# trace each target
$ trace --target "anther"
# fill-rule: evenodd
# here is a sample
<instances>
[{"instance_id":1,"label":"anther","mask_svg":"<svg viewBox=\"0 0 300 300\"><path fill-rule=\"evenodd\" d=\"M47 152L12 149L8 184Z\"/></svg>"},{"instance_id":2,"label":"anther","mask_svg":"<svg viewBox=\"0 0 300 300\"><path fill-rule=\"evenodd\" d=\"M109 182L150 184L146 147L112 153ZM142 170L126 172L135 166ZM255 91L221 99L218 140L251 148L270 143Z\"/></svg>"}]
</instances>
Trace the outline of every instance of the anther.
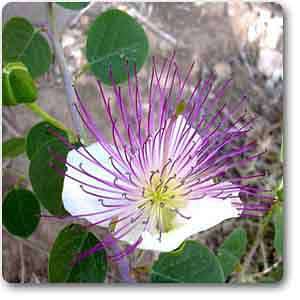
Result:
<instances>
[{"instance_id":1,"label":"anther","mask_svg":"<svg viewBox=\"0 0 300 300\"><path fill-rule=\"evenodd\" d=\"M165 203L161 202L160 203L160 208L164 208L165 207Z\"/></svg>"},{"instance_id":2,"label":"anther","mask_svg":"<svg viewBox=\"0 0 300 300\"><path fill-rule=\"evenodd\" d=\"M118 178L116 176L114 179L114 185L116 185Z\"/></svg>"},{"instance_id":3,"label":"anther","mask_svg":"<svg viewBox=\"0 0 300 300\"><path fill-rule=\"evenodd\" d=\"M82 161L79 165L80 170L85 173L86 173L85 169L83 167Z\"/></svg>"},{"instance_id":4,"label":"anther","mask_svg":"<svg viewBox=\"0 0 300 300\"><path fill-rule=\"evenodd\" d=\"M163 167L161 172L161 176L162 176L164 172L167 167L167 166L173 161L169 158L167 162Z\"/></svg>"},{"instance_id":5,"label":"anther","mask_svg":"<svg viewBox=\"0 0 300 300\"><path fill-rule=\"evenodd\" d=\"M154 175L156 172L157 171L150 171L151 175L149 180L150 182L150 184L152 184L152 180Z\"/></svg>"},{"instance_id":6,"label":"anther","mask_svg":"<svg viewBox=\"0 0 300 300\"><path fill-rule=\"evenodd\" d=\"M183 218L188 220L191 219L191 216L186 216L181 213L178 209L173 210L180 216Z\"/></svg>"},{"instance_id":7,"label":"anther","mask_svg":"<svg viewBox=\"0 0 300 300\"><path fill-rule=\"evenodd\" d=\"M162 240L162 231L160 229L159 234L159 236L158 241L161 242Z\"/></svg>"},{"instance_id":8,"label":"anther","mask_svg":"<svg viewBox=\"0 0 300 300\"><path fill-rule=\"evenodd\" d=\"M168 184L171 180L176 178L176 174L172 175L174 176L169 177L167 181L166 180L165 184Z\"/></svg>"},{"instance_id":9,"label":"anther","mask_svg":"<svg viewBox=\"0 0 300 300\"><path fill-rule=\"evenodd\" d=\"M128 172L127 174L130 182L133 184L135 183L133 182L131 174Z\"/></svg>"}]
</instances>

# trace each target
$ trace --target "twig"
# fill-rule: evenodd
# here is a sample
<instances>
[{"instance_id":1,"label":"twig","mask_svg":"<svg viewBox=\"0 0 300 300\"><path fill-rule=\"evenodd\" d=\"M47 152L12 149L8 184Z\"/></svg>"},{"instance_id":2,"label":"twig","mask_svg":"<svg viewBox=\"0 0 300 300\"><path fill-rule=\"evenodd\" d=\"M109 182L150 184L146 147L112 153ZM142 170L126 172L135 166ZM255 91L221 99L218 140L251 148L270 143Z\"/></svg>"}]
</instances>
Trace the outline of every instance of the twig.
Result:
<instances>
[{"instance_id":1,"label":"twig","mask_svg":"<svg viewBox=\"0 0 300 300\"><path fill-rule=\"evenodd\" d=\"M263 235L265 224L263 220L261 220L256 236L254 243L251 248L246 257L245 258L244 263L242 267L242 271L240 272L239 277L241 282L245 282L245 275L249 268L253 257L263 237Z\"/></svg>"},{"instance_id":2,"label":"twig","mask_svg":"<svg viewBox=\"0 0 300 300\"><path fill-rule=\"evenodd\" d=\"M41 253L48 256L48 251L43 247L29 240L22 240L23 244L29 247L34 250L36 250Z\"/></svg>"},{"instance_id":3,"label":"twig","mask_svg":"<svg viewBox=\"0 0 300 300\"><path fill-rule=\"evenodd\" d=\"M271 220L274 209L277 205L273 205L272 207L265 216L261 219L259 223L255 240L250 250L246 256L244 260L244 263L242 267L242 270L239 275L240 282L246 282L246 278L245 275L249 268L254 255L258 247L263 240L264 234L265 229Z\"/></svg>"},{"instance_id":4,"label":"twig","mask_svg":"<svg viewBox=\"0 0 300 300\"><path fill-rule=\"evenodd\" d=\"M32 279L31 279L34 283L38 284L42 283L41 282L38 277L35 273L32 273Z\"/></svg>"},{"instance_id":5,"label":"twig","mask_svg":"<svg viewBox=\"0 0 300 300\"><path fill-rule=\"evenodd\" d=\"M25 264L24 259L23 244L21 240L19 243L20 265L20 279L21 283L24 283L25 281Z\"/></svg>"},{"instance_id":6,"label":"twig","mask_svg":"<svg viewBox=\"0 0 300 300\"><path fill-rule=\"evenodd\" d=\"M264 269L268 269L269 266L268 265L267 256L264 242L265 241L261 240L260 245L260 247L263 259L264 267Z\"/></svg>"},{"instance_id":7,"label":"twig","mask_svg":"<svg viewBox=\"0 0 300 300\"><path fill-rule=\"evenodd\" d=\"M240 49L240 57L245 65L249 74L250 78L253 80L255 79L255 75L253 70L248 61L247 56L247 55L244 49L245 49L245 46L242 46Z\"/></svg>"},{"instance_id":8,"label":"twig","mask_svg":"<svg viewBox=\"0 0 300 300\"><path fill-rule=\"evenodd\" d=\"M2 163L2 170L8 169L7 168L11 161L11 159L6 159L8 160L3 160Z\"/></svg>"},{"instance_id":9,"label":"twig","mask_svg":"<svg viewBox=\"0 0 300 300\"><path fill-rule=\"evenodd\" d=\"M48 14L51 34L48 36L52 37L52 41L54 49L55 55L55 59L57 60L63 79L65 87L66 93L67 102L71 116L74 128L77 134L78 135L83 138L84 136L84 130L79 116L75 106L75 102L76 96L72 83L72 78L67 68L65 59L63 49L59 41L58 33L56 29L55 19L52 3L48 3Z\"/></svg>"},{"instance_id":10,"label":"twig","mask_svg":"<svg viewBox=\"0 0 300 300\"><path fill-rule=\"evenodd\" d=\"M147 27L156 34L160 36L160 37L168 42L173 46L175 47L177 45L177 41L174 37L167 33L163 31L156 26L152 23L145 17L138 12L135 8L129 8L129 9L127 12L127 13L136 18Z\"/></svg>"},{"instance_id":11,"label":"twig","mask_svg":"<svg viewBox=\"0 0 300 300\"><path fill-rule=\"evenodd\" d=\"M257 277L258 278L262 277L266 275L279 266L282 261L282 259L281 257L278 261L269 267L265 269L261 272L257 273L254 274L253 277Z\"/></svg>"},{"instance_id":12,"label":"twig","mask_svg":"<svg viewBox=\"0 0 300 300\"><path fill-rule=\"evenodd\" d=\"M6 115L3 115L3 126L6 127L9 132L10 133L14 136L22 136L22 133L15 127L11 124L9 119L8 119Z\"/></svg>"},{"instance_id":13,"label":"twig","mask_svg":"<svg viewBox=\"0 0 300 300\"><path fill-rule=\"evenodd\" d=\"M92 8L96 2L93 1L89 3L86 7L81 10L80 11L69 23L69 25L71 28L75 26L76 26L80 19L88 10Z\"/></svg>"}]
</instances>

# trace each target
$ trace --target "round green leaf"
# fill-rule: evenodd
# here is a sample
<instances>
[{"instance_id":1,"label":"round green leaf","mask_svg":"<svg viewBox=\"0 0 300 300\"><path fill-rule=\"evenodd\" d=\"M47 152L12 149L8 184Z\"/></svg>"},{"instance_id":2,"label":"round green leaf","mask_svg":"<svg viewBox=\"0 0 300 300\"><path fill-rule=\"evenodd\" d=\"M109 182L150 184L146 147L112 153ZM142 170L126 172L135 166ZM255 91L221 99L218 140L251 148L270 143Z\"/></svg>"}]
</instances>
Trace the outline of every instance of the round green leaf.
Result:
<instances>
[{"instance_id":1,"label":"round green leaf","mask_svg":"<svg viewBox=\"0 0 300 300\"><path fill-rule=\"evenodd\" d=\"M81 226L77 224L71 224L64 228L59 234L54 244L50 253L48 269L50 282L62 283L66 282L77 283L83 282L90 283L97 283L102 282L105 280L107 268L107 263L105 250L99 251L81 261L74 265L74 259L78 254L95 246L99 241L92 233L87 231Z\"/></svg>"},{"instance_id":2,"label":"round green leaf","mask_svg":"<svg viewBox=\"0 0 300 300\"><path fill-rule=\"evenodd\" d=\"M66 214L62 201L62 193L64 177L56 170L53 169L55 168L60 170L64 170L64 165L52 156L54 155L58 156L63 160L66 156L68 151L66 147L62 142L58 141L50 141L42 146L34 155L31 160L29 170L29 175L32 186L35 193L37 197L42 204L48 211L54 215L62 216Z\"/></svg>"},{"instance_id":3,"label":"round green leaf","mask_svg":"<svg viewBox=\"0 0 300 300\"><path fill-rule=\"evenodd\" d=\"M25 140L23 137L19 137L17 138L13 138L6 141L2 144L2 157L5 158L14 158L21 154L25 152Z\"/></svg>"},{"instance_id":4,"label":"round green leaf","mask_svg":"<svg viewBox=\"0 0 300 300\"><path fill-rule=\"evenodd\" d=\"M278 255L281 256L283 255L283 236L284 232L283 217L283 209L281 205L276 208L276 209L273 216L273 220L275 228L274 244L274 248L275 248Z\"/></svg>"},{"instance_id":5,"label":"round green leaf","mask_svg":"<svg viewBox=\"0 0 300 300\"><path fill-rule=\"evenodd\" d=\"M29 237L35 230L39 224L40 216L40 208L39 203L34 194L28 190L22 189L12 189L6 196L3 202L2 207L2 217L3 223L7 230L12 234L20 237L25 238Z\"/></svg>"},{"instance_id":6,"label":"round green leaf","mask_svg":"<svg viewBox=\"0 0 300 300\"><path fill-rule=\"evenodd\" d=\"M56 141L59 139L55 136L50 132L52 131L56 132L58 135L62 135L65 138L67 138L67 134L63 131L62 130L55 127L51 124L47 122L40 122L31 128L27 136L26 141L26 152L29 159L31 160L35 153L43 146L48 143L52 141Z\"/></svg>"},{"instance_id":7,"label":"round green leaf","mask_svg":"<svg viewBox=\"0 0 300 300\"><path fill-rule=\"evenodd\" d=\"M2 86L3 88L3 105L15 105L21 103L29 103L34 102L37 98L38 92L35 84L28 70L24 64L19 62L10 63L6 64L3 70Z\"/></svg>"},{"instance_id":8,"label":"round green leaf","mask_svg":"<svg viewBox=\"0 0 300 300\"><path fill-rule=\"evenodd\" d=\"M48 44L47 40L40 34L39 30L33 27L30 22L23 18L19 17L13 17L4 25L3 34L3 58L5 62L11 62L20 61L26 65L33 78L35 78L47 72L51 63L52 59L51 51Z\"/></svg>"},{"instance_id":9,"label":"round green leaf","mask_svg":"<svg viewBox=\"0 0 300 300\"><path fill-rule=\"evenodd\" d=\"M205 246L193 241L187 241L182 249L168 253L164 253L160 254L159 258L154 264L151 271L151 281L155 283L219 283L224 282L224 274L219 262L215 255Z\"/></svg>"},{"instance_id":10,"label":"round green leaf","mask_svg":"<svg viewBox=\"0 0 300 300\"><path fill-rule=\"evenodd\" d=\"M127 60L131 75L134 71L134 64L139 72L147 56L149 47L146 35L142 27L130 16L124 12L116 9L112 9L107 11L101 15L97 17L90 27L88 32L87 43L87 48L86 52L91 71L106 84L111 84L109 72L111 66L114 82L119 83L125 81L127 78L126 65L125 66Z\"/></svg>"},{"instance_id":11,"label":"round green leaf","mask_svg":"<svg viewBox=\"0 0 300 300\"><path fill-rule=\"evenodd\" d=\"M237 228L228 236L218 250L218 258L220 262L223 269L225 278L232 273L240 261L241 257L245 254L247 245L247 235L246 231L242 228Z\"/></svg>"},{"instance_id":12,"label":"round green leaf","mask_svg":"<svg viewBox=\"0 0 300 300\"><path fill-rule=\"evenodd\" d=\"M55 2L59 5L67 9L74 10L80 10L84 8L89 5L89 2Z\"/></svg>"}]
</instances>

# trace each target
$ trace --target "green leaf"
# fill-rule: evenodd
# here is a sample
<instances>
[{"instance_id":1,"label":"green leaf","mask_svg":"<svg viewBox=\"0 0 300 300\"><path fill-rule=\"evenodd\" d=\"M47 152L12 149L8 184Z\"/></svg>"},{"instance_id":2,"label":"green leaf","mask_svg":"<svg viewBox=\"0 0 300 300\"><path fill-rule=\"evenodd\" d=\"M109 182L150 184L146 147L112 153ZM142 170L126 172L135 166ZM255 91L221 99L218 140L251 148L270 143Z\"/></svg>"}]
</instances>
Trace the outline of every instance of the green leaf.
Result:
<instances>
[{"instance_id":1,"label":"green leaf","mask_svg":"<svg viewBox=\"0 0 300 300\"><path fill-rule=\"evenodd\" d=\"M277 206L273 215L273 221L275 228L275 234L273 243L277 253L277 255L282 256L283 256L283 237L284 233L283 214L283 209L281 205Z\"/></svg>"},{"instance_id":2,"label":"green leaf","mask_svg":"<svg viewBox=\"0 0 300 300\"><path fill-rule=\"evenodd\" d=\"M154 264L151 271L151 281L155 283L219 283L224 282L224 276L223 271L219 262L215 255L205 246L193 241L187 241L184 246L179 248L179 250L168 253L164 253L160 254L159 258Z\"/></svg>"},{"instance_id":3,"label":"green leaf","mask_svg":"<svg viewBox=\"0 0 300 300\"><path fill-rule=\"evenodd\" d=\"M55 127L51 124L47 122L40 122L31 128L27 136L26 141L26 152L29 159L31 160L35 153L39 151L41 147L48 143L52 141L56 141L59 139L51 133L50 130L53 131L67 139L67 135L66 132L62 131L62 130Z\"/></svg>"},{"instance_id":4,"label":"green leaf","mask_svg":"<svg viewBox=\"0 0 300 300\"><path fill-rule=\"evenodd\" d=\"M50 141L42 146L34 155L31 160L29 170L29 175L30 179L33 189L36 194L38 199L47 210L54 215L62 216L66 214L62 201L62 194L64 177L52 168L64 170L64 164L60 163L57 159L53 158L53 155L59 156L61 159L65 159L68 151L63 143L59 141Z\"/></svg>"},{"instance_id":5,"label":"green leaf","mask_svg":"<svg viewBox=\"0 0 300 300\"><path fill-rule=\"evenodd\" d=\"M146 35L142 27L130 16L124 12L116 9L111 9L96 18L96 19L90 27L88 32L87 43L87 48L86 52L91 71L106 84L111 84L109 70L111 65L114 81L117 83L121 83L127 79L126 63L127 60L131 76L134 72L134 64L136 64L137 71L139 71L147 57L149 47Z\"/></svg>"},{"instance_id":6,"label":"green leaf","mask_svg":"<svg viewBox=\"0 0 300 300\"><path fill-rule=\"evenodd\" d=\"M48 44L47 40L40 34L39 30L33 27L30 22L23 18L19 17L13 17L4 25L3 34L3 58L5 62L11 62L20 61L26 65L33 78L35 78L47 72L51 63L52 59L51 51Z\"/></svg>"},{"instance_id":7,"label":"green leaf","mask_svg":"<svg viewBox=\"0 0 300 300\"><path fill-rule=\"evenodd\" d=\"M95 246L99 241L93 234L87 231L81 226L77 224L71 224L64 228L59 234L54 244L50 253L48 269L49 278L49 282L57 282L64 283L62 282L75 283L85 282L91 283L102 282L105 280L107 269L107 262L105 250L99 251L88 257L76 264L74 264L74 260L78 254Z\"/></svg>"},{"instance_id":8,"label":"green leaf","mask_svg":"<svg viewBox=\"0 0 300 300\"><path fill-rule=\"evenodd\" d=\"M281 178L281 180L276 189L276 195L278 200L282 202L284 199L284 187L283 178Z\"/></svg>"},{"instance_id":9,"label":"green leaf","mask_svg":"<svg viewBox=\"0 0 300 300\"><path fill-rule=\"evenodd\" d=\"M16 138L12 138L6 141L2 144L2 157L5 158L14 158L21 154L25 152L25 139L22 137L18 137Z\"/></svg>"},{"instance_id":10,"label":"green leaf","mask_svg":"<svg viewBox=\"0 0 300 300\"><path fill-rule=\"evenodd\" d=\"M35 84L28 70L24 64L19 62L10 63L6 64L3 70L2 86L3 88L3 105L14 105L22 103L29 103L34 102L37 98L38 92Z\"/></svg>"},{"instance_id":11,"label":"green leaf","mask_svg":"<svg viewBox=\"0 0 300 300\"><path fill-rule=\"evenodd\" d=\"M23 189L13 189L6 195L2 205L2 217L3 223L7 230L12 234L20 237L25 238L29 237L35 230L39 224L40 216L40 208L39 203L35 196L31 191Z\"/></svg>"},{"instance_id":12,"label":"green leaf","mask_svg":"<svg viewBox=\"0 0 300 300\"><path fill-rule=\"evenodd\" d=\"M235 267L239 264L241 257L245 254L247 245L247 236L246 231L242 228L237 228L228 236L218 250L218 258L223 269L225 277L226 278L234 271Z\"/></svg>"},{"instance_id":13,"label":"green leaf","mask_svg":"<svg viewBox=\"0 0 300 300\"><path fill-rule=\"evenodd\" d=\"M55 3L67 9L74 10L80 10L84 8L89 5L89 2L57 2Z\"/></svg>"}]
</instances>

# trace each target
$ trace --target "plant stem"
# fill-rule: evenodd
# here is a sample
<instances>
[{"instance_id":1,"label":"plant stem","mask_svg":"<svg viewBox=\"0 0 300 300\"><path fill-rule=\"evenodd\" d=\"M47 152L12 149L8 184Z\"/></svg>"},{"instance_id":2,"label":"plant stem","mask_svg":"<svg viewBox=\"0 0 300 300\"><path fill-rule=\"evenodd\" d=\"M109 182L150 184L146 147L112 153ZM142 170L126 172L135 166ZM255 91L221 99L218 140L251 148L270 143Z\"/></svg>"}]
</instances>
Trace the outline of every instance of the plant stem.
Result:
<instances>
[{"instance_id":1,"label":"plant stem","mask_svg":"<svg viewBox=\"0 0 300 300\"><path fill-rule=\"evenodd\" d=\"M25 106L37 115L43 120L48 122L54 126L66 132L68 135L70 142L73 143L77 140L76 134L71 130L64 126L65 125L58 120L50 115L45 111L35 102L33 103L29 103Z\"/></svg>"},{"instance_id":2,"label":"plant stem","mask_svg":"<svg viewBox=\"0 0 300 300\"><path fill-rule=\"evenodd\" d=\"M256 251L260 244L263 240L264 236L264 232L266 227L271 220L272 214L275 206L273 206L270 210L260 222L258 228L254 242L244 260L244 263L242 267L242 270L239 275L240 282L245 282L247 281L246 276L246 274L249 268L254 255L255 255Z\"/></svg>"},{"instance_id":3,"label":"plant stem","mask_svg":"<svg viewBox=\"0 0 300 300\"><path fill-rule=\"evenodd\" d=\"M126 256L122 258L117 262L119 273L122 279L122 282L129 283L135 283L135 280L131 277L130 273L130 269L128 260ZM111 251L115 254L117 254L121 252L119 247L118 247L117 243L112 243L111 247Z\"/></svg>"},{"instance_id":4,"label":"plant stem","mask_svg":"<svg viewBox=\"0 0 300 300\"><path fill-rule=\"evenodd\" d=\"M71 115L73 126L75 130L77 135L83 139L85 135L84 129L81 122L80 117L76 109L75 104L76 95L73 87L71 74L69 73L65 59L63 49L59 41L58 33L56 29L55 16L53 10L53 3L49 2L48 5L48 15L51 34L50 34L52 41L55 54L55 58L59 66L63 79L67 98L67 102Z\"/></svg>"},{"instance_id":5,"label":"plant stem","mask_svg":"<svg viewBox=\"0 0 300 300\"><path fill-rule=\"evenodd\" d=\"M23 244L21 240L19 243L19 247L20 263L20 281L22 284L25 283L25 272L26 274L25 267L24 257Z\"/></svg>"},{"instance_id":6,"label":"plant stem","mask_svg":"<svg viewBox=\"0 0 300 300\"><path fill-rule=\"evenodd\" d=\"M279 259L279 260L269 267L264 269L262 272L257 273L252 276L258 278L261 277L262 277L266 275L272 271L279 266L282 262L282 258Z\"/></svg>"}]
</instances>

